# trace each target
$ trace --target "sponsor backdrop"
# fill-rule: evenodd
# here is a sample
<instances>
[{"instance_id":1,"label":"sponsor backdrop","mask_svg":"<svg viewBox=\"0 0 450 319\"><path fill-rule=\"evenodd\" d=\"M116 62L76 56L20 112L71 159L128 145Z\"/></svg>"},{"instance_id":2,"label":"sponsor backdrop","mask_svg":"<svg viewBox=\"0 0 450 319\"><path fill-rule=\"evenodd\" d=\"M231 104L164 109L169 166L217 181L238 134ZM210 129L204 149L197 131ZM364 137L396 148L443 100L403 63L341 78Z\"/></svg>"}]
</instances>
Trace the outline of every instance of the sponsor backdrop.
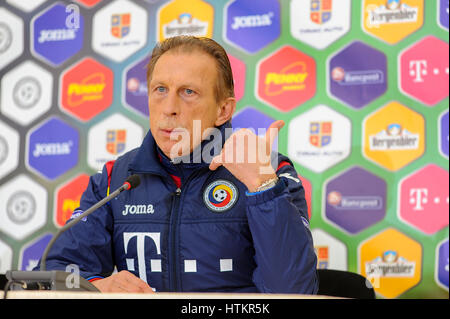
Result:
<instances>
[{"instance_id":1,"label":"sponsor backdrop","mask_svg":"<svg viewBox=\"0 0 450 319\"><path fill-rule=\"evenodd\" d=\"M306 189L319 268L347 270L365 275L373 283L380 298L448 298L449 270L449 154L449 48L448 44L449 0L230 0L113 0L48 1L44 0L2 0L0 7L0 274L9 269L33 269L52 234L71 216L91 175L101 168L104 163L138 146L148 129L145 67L151 50L158 40L181 34L212 37L224 46L229 53L235 78L238 107L232 123L237 127L267 128L275 118L286 122L278 140L278 149L293 160Z\"/></svg>"}]
</instances>

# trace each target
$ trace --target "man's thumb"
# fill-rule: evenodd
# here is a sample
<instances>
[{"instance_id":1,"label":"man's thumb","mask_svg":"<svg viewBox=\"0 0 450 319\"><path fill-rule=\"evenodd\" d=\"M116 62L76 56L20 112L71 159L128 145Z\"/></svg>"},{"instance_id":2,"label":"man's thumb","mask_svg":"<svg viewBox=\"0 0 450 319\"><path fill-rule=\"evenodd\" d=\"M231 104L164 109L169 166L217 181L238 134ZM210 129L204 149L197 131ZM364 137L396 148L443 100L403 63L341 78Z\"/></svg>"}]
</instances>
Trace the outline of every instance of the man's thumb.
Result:
<instances>
[{"instance_id":1,"label":"man's thumb","mask_svg":"<svg viewBox=\"0 0 450 319\"><path fill-rule=\"evenodd\" d=\"M217 169L218 167L222 165L222 154L218 154L220 155L215 156L212 160L209 166L209 169L213 171Z\"/></svg>"}]
</instances>

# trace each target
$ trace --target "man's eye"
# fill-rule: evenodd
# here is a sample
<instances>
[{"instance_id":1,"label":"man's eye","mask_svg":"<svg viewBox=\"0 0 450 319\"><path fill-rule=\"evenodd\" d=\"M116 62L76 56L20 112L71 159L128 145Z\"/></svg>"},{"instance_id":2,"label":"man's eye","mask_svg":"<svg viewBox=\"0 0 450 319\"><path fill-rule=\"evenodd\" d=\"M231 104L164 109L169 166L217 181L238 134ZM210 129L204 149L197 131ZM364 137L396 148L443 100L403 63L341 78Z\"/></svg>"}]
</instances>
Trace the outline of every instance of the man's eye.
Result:
<instances>
[{"instance_id":1,"label":"man's eye","mask_svg":"<svg viewBox=\"0 0 450 319\"><path fill-rule=\"evenodd\" d=\"M166 89L165 87L157 87L157 91L163 93L167 90Z\"/></svg>"},{"instance_id":2,"label":"man's eye","mask_svg":"<svg viewBox=\"0 0 450 319\"><path fill-rule=\"evenodd\" d=\"M193 90L189 89L185 89L185 93L189 95L191 95L195 93Z\"/></svg>"}]
</instances>

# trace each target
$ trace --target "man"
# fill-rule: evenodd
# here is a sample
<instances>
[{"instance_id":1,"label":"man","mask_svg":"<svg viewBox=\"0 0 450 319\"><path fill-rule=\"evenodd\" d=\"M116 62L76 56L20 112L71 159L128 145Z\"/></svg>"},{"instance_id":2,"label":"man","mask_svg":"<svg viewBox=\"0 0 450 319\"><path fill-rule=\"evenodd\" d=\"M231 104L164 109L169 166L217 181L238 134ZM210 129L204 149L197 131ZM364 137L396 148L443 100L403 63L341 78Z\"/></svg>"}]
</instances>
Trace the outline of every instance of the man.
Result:
<instances>
[{"instance_id":1,"label":"man","mask_svg":"<svg viewBox=\"0 0 450 319\"><path fill-rule=\"evenodd\" d=\"M121 185L130 174L140 174L141 186L119 196L62 235L50 252L46 269L63 269L69 264L78 264L81 274L103 292L147 292L160 291L296 293L313 294L317 292L316 260L309 225L303 187L291 162L283 155L269 156L272 144L284 122L275 121L264 137L258 137L246 128L229 136L230 122L236 106L231 68L225 50L212 39L182 36L168 39L156 46L148 66L150 129L141 146L106 164L101 172L91 177L89 185L82 197L79 211L85 210ZM118 271L112 275L115 266Z\"/></svg>"}]
</instances>

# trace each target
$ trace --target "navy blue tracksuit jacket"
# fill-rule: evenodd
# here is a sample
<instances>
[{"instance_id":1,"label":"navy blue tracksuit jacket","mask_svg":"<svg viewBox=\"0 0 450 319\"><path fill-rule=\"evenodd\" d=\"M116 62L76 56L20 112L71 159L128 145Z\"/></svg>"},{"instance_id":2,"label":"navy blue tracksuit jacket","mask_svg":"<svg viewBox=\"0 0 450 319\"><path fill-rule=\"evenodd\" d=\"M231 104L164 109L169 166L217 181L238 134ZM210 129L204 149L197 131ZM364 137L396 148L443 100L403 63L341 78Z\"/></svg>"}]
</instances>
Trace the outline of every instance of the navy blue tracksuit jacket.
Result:
<instances>
[{"instance_id":1,"label":"navy blue tracksuit jacket","mask_svg":"<svg viewBox=\"0 0 450 319\"><path fill-rule=\"evenodd\" d=\"M279 180L275 187L259 193L247 194L247 187L222 166L215 171L209 171L209 163L172 163L158 148L150 130L140 147L125 154L112 163L107 163L101 172L91 176L88 187L82 196L79 209L74 212L74 217L106 196L108 192L119 188L130 174L139 174L142 182L138 188L123 193L66 232L59 238L50 252L47 261L47 270L64 270L69 263L78 265L82 276L87 279L109 276L115 270L128 270L145 281L158 292L170 291L209 292L248 292L316 294L318 289L318 280L316 272L316 257L311 236L303 186L290 160L279 153L277 173ZM179 188L172 176L177 176L182 183ZM225 127L231 127L229 122L220 128L223 133Z\"/></svg>"}]
</instances>

